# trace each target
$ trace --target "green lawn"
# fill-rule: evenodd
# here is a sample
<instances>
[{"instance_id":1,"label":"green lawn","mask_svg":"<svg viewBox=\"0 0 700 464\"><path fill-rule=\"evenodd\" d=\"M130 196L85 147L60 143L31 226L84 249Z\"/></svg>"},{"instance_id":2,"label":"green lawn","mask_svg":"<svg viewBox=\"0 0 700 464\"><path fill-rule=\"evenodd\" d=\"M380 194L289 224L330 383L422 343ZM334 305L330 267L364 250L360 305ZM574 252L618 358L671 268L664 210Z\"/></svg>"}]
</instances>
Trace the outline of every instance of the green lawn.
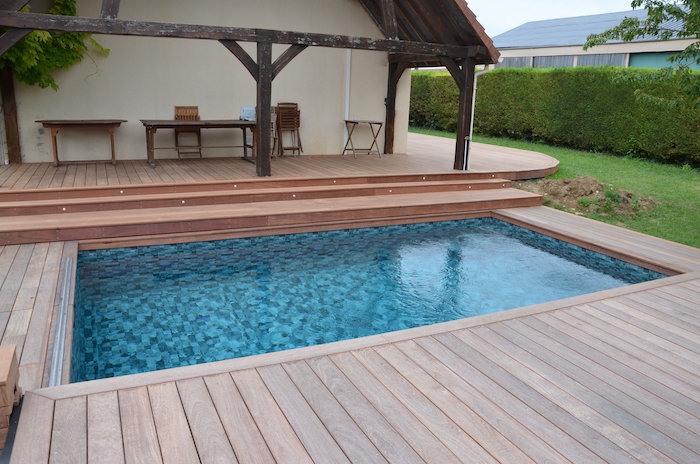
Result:
<instances>
[{"instance_id":1,"label":"green lawn","mask_svg":"<svg viewBox=\"0 0 700 464\"><path fill-rule=\"evenodd\" d=\"M530 142L501 138L474 136L475 142L497 145L540 152L556 158L560 162L559 171L550 177L556 179L577 177L581 175L589 175L601 181L642 196L651 196L661 203L651 211L645 212L636 218L589 216L592 218L658 237L700 248L700 171L638 159L619 157L602 153L592 153ZM411 132L454 138L456 134L452 133L411 128Z\"/></svg>"}]
</instances>

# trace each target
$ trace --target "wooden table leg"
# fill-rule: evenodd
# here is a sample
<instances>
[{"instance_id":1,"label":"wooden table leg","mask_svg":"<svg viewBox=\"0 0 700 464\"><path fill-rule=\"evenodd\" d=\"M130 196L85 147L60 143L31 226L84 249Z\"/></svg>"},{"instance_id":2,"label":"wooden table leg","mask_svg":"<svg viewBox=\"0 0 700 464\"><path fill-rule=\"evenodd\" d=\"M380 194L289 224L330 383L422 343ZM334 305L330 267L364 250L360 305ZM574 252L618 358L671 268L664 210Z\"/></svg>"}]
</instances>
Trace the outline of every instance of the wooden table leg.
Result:
<instances>
[{"instance_id":1,"label":"wooden table leg","mask_svg":"<svg viewBox=\"0 0 700 464\"><path fill-rule=\"evenodd\" d=\"M155 168L154 153L154 135L157 129L150 127L146 127L147 147L147 163L153 168Z\"/></svg>"},{"instance_id":2,"label":"wooden table leg","mask_svg":"<svg viewBox=\"0 0 700 464\"><path fill-rule=\"evenodd\" d=\"M368 151L368 153L372 153L372 147L376 147L377 153L381 159L381 153L378 147L377 136L378 138L379 133L381 130L382 124L376 124L378 127L376 134L374 128L375 124L374 123L370 123L369 125L373 136L373 142Z\"/></svg>"},{"instance_id":3,"label":"wooden table leg","mask_svg":"<svg viewBox=\"0 0 700 464\"><path fill-rule=\"evenodd\" d=\"M53 128L52 126L51 130L52 142L53 150L54 162L53 167L57 167L59 163L58 151L57 140L57 133L59 132L59 128Z\"/></svg>"},{"instance_id":4,"label":"wooden table leg","mask_svg":"<svg viewBox=\"0 0 700 464\"><path fill-rule=\"evenodd\" d=\"M116 165L115 148L114 131L114 127L108 127L105 129L109 132L111 141L111 161L112 165Z\"/></svg>"}]
</instances>

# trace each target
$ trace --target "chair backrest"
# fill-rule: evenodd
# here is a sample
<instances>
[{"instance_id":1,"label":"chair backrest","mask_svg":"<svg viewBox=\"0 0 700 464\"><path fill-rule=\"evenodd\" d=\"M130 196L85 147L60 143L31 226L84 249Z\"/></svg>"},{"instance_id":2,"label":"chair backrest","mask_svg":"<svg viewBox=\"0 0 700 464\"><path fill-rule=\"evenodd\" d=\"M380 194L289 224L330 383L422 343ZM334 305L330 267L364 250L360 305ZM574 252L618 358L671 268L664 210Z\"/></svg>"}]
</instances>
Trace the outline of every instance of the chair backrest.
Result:
<instances>
[{"instance_id":1,"label":"chair backrest","mask_svg":"<svg viewBox=\"0 0 700 464\"><path fill-rule=\"evenodd\" d=\"M180 120L199 121L200 117L198 113L198 106L175 106L175 111L174 120Z\"/></svg>"},{"instance_id":2,"label":"chair backrest","mask_svg":"<svg viewBox=\"0 0 700 464\"><path fill-rule=\"evenodd\" d=\"M300 128L300 113L298 110L288 109L279 108L278 113L278 130L294 130Z\"/></svg>"},{"instance_id":3,"label":"chair backrest","mask_svg":"<svg viewBox=\"0 0 700 464\"><path fill-rule=\"evenodd\" d=\"M298 105L297 103L285 102L281 102L276 106L281 109L294 109L294 110L298 109Z\"/></svg>"}]
</instances>

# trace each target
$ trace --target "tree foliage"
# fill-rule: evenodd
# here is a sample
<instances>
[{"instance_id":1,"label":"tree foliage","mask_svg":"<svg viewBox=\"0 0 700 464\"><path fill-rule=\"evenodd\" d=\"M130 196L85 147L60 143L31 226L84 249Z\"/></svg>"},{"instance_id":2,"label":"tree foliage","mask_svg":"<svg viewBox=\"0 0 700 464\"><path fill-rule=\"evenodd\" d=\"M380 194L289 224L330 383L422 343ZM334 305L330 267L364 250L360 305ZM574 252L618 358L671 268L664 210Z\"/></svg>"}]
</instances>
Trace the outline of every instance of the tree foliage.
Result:
<instances>
[{"instance_id":1,"label":"tree foliage","mask_svg":"<svg viewBox=\"0 0 700 464\"><path fill-rule=\"evenodd\" d=\"M16 79L29 85L37 85L43 88L49 87L58 91L58 85L51 74L58 69L67 69L72 65L82 60L83 56L88 50L85 40L90 37L90 34L78 33L60 33L45 31L33 31L11 48L0 60L0 67L11 66ZM49 14L75 16L77 12L76 5L76 0L55 0L53 7L49 10ZM110 52L90 38L90 43L102 53L106 55ZM30 10L28 5L21 11L26 12Z\"/></svg>"},{"instance_id":2,"label":"tree foliage","mask_svg":"<svg viewBox=\"0 0 700 464\"><path fill-rule=\"evenodd\" d=\"M700 0L633 0L631 6L635 9L643 6L647 11L647 18L627 17L617 26L599 34L591 34L584 45L584 49L603 44L612 40L619 40L630 42L636 39L654 37L662 40L692 38L700 38ZM649 102L675 105L683 103L689 103L696 107L700 105L700 73L693 71L691 65L700 63L700 41L696 41L684 49L669 58L669 66L650 74L641 74L622 71L618 77L621 82L637 83L656 80L675 81L683 93L685 98L680 100L669 100L637 90L636 95L641 99Z\"/></svg>"}]
</instances>

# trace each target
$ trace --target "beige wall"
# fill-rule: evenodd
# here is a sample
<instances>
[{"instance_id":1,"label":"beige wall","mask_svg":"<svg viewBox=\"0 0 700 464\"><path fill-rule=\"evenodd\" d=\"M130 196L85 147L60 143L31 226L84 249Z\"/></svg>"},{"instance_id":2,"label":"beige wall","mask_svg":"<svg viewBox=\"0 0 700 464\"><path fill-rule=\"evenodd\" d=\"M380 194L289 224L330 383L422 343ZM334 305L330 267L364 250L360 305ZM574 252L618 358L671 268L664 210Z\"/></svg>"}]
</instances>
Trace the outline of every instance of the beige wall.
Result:
<instances>
[{"instance_id":1,"label":"beige wall","mask_svg":"<svg viewBox=\"0 0 700 464\"><path fill-rule=\"evenodd\" d=\"M60 87L58 92L17 83L16 87L23 158L24 162L43 162L52 160L50 132L33 121L42 119L128 119L116 132L117 159L145 159L145 131L139 119L171 119L175 105L197 105L203 119L239 118L241 106L255 106L255 82L238 60L218 41L108 36L93 36L101 45L112 50L107 58L93 50L78 64L54 75ZM384 120L388 64L385 52L352 51L350 73L346 72L348 50L310 47L293 60L273 82L272 103L290 101L299 103L302 117L301 135L306 154L335 154L341 152L345 142L343 119L347 113L350 118ZM263 28L381 38L380 31L357 0L203 0L195 2L186 0L122 0L119 19ZM108 159L109 139L105 131L62 129L58 138L61 160ZM411 73L406 73L399 86L395 151L405 152ZM241 144L239 130L205 130L203 136L205 145ZM78 0L79 16L99 16L100 2ZM163 130L157 133L156 146L173 146L173 131ZM204 156L241 155L241 149L208 149ZM175 157L174 151L161 150L156 157ZM255 58L255 44L243 44L244 48ZM274 45L273 58L283 52L286 46ZM350 90L349 109L345 108L348 75Z\"/></svg>"}]
</instances>

